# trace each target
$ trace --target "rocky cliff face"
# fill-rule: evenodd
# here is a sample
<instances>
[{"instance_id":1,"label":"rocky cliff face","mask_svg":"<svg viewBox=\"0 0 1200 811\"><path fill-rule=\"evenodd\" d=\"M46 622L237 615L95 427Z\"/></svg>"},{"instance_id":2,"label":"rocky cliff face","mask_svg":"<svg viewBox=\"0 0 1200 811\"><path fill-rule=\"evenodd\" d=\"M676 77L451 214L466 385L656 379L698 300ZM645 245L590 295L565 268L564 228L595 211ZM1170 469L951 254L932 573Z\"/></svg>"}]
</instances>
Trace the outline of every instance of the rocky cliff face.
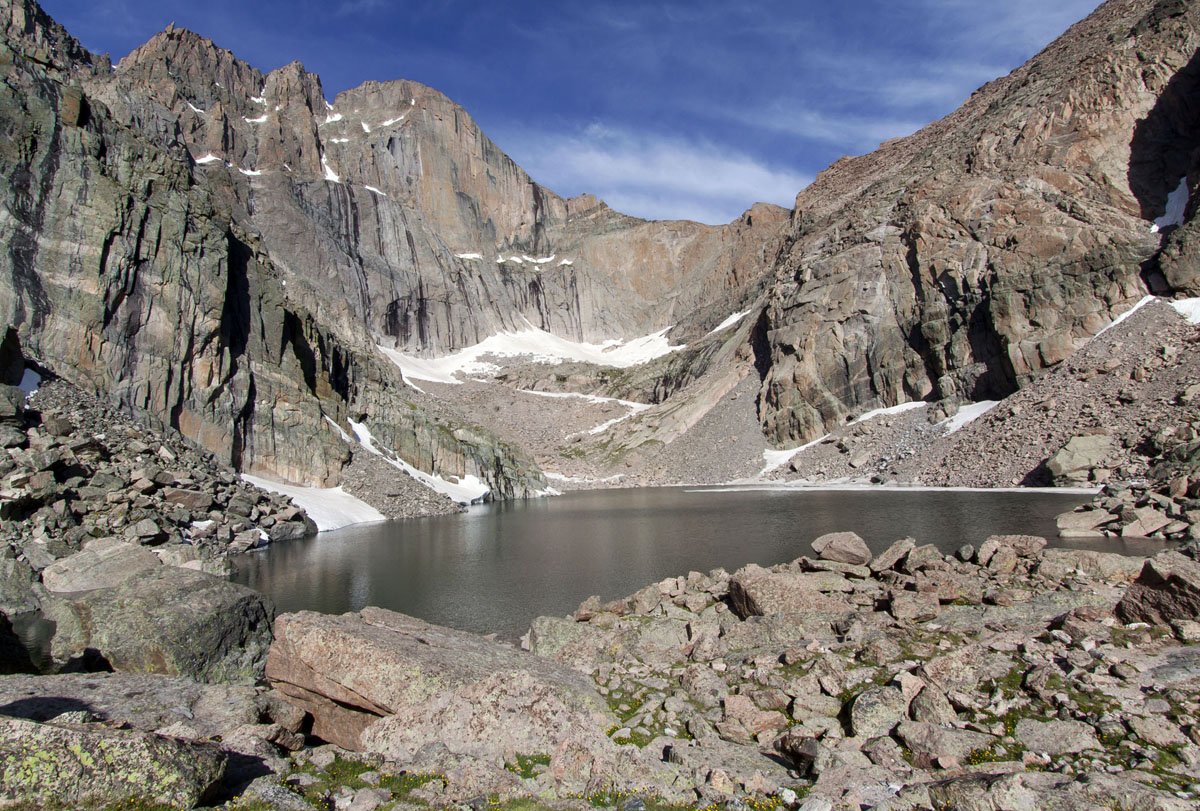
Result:
<instances>
[{"instance_id":1,"label":"rocky cliff face","mask_svg":"<svg viewBox=\"0 0 1200 811\"><path fill-rule=\"evenodd\" d=\"M501 330L536 326L576 340L628 337L680 323L680 334L701 334L749 297L770 257L759 243L786 218L785 210L761 205L728 227L643 222L614 212L592 197L564 200L538 185L485 137L466 113L436 91L411 82L369 83L326 103L319 80L296 62L266 75L187 30L167 29L113 67L92 57L32 3L21 0L0 6L5 25L3 56L10 77L0 92L0 125L3 129L0 235L8 246L0 314L19 329L26 350L78 385L106 393L190 435L240 469L303 483L335 483L352 450L338 429L369 417L376 436L418 467L451 475L478 474L498 496L521 496L545 486L529 460L479 427L450 424L414 406L396 369L376 349L380 342L424 354L469 345Z\"/></svg>"},{"instance_id":2,"label":"rocky cliff face","mask_svg":"<svg viewBox=\"0 0 1200 811\"><path fill-rule=\"evenodd\" d=\"M1111 0L1020 69L978 90L959 111L908 138L886 144L868 156L838 161L799 195L766 315L761 419L768 436L782 443L811 439L856 411L918 399L994 399L1007 394L1060 361L1146 292L1146 285L1195 292L1194 225L1167 225L1170 193L1188 195L1197 182L1197 49L1200 45L1200 14L1194 4L1169 0ZM1166 227L1152 234L1149 220L1162 218Z\"/></svg>"}]
</instances>

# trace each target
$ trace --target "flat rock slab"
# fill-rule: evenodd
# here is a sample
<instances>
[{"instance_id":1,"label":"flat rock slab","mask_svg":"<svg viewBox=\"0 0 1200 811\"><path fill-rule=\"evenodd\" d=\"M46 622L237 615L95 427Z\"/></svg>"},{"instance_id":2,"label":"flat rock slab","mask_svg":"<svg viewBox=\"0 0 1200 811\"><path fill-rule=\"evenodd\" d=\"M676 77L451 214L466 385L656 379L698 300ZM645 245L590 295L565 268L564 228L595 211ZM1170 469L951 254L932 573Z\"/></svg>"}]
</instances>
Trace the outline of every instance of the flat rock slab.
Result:
<instances>
[{"instance_id":1,"label":"flat rock slab","mask_svg":"<svg viewBox=\"0 0 1200 811\"><path fill-rule=\"evenodd\" d=\"M497 761L516 754L552 753L567 744L607 751L613 746L604 733L617 722L588 679L565 666L499 643L381 609L368 608L359 613L331 616L308 612L281 615L276 622L276 636L267 664L267 677L274 686L314 717L313 734L348 749L376 751L403 763L428 744L440 744L453 753Z\"/></svg>"},{"instance_id":2,"label":"flat rock slab","mask_svg":"<svg viewBox=\"0 0 1200 811\"><path fill-rule=\"evenodd\" d=\"M184 721L203 736L226 735L241 725L256 723L262 711L262 703L253 687L242 685L222 685L202 684L189 679L148 674L111 673L80 673L56 675L19 675L0 677L0 715L41 722L49 721L67 712L86 712L97 720L120 725L126 724L142 731L152 731Z\"/></svg>"},{"instance_id":3,"label":"flat rock slab","mask_svg":"<svg viewBox=\"0 0 1200 811\"><path fill-rule=\"evenodd\" d=\"M826 593L833 590L842 591L840 584L849 582L840 575L822 577L833 573L803 573L770 571L752 564L737 571L730 580L729 594L732 609L742 618L777 614L799 618L843 616L852 613L854 607L839 593Z\"/></svg>"},{"instance_id":4,"label":"flat rock slab","mask_svg":"<svg viewBox=\"0 0 1200 811\"><path fill-rule=\"evenodd\" d=\"M134 730L111 729L97 725L53 725L0 717L0 799L67 807L118 804L138 799L175 808L196 806L219 784L224 772L227 756L214 745L188 742Z\"/></svg>"},{"instance_id":5,"label":"flat rock slab","mask_svg":"<svg viewBox=\"0 0 1200 811\"><path fill-rule=\"evenodd\" d=\"M81 552L56 561L41 572L43 583L48 591L57 594L84 592L102 588L114 588L130 579L150 572L162 566L162 561L154 551L141 545L118 541L114 542L94 542Z\"/></svg>"},{"instance_id":6,"label":"flat rock slab","mask_svg":"<svg viewBox=\"0 0 1200 811\"><path fill-rule=\"evenodd\" d=\"M163 565L112 588L105 588L49 601L43 611L58 624L52 643L52 656L60 661L81 657L89 650L98 652L115 671L189 676L201 681L254 684L261 677L271 638L272 603L264 596L244 586L200 572Z\"/></svg>"},{"instance_id":7,"label":"flat rock slab","mask_svg":"<svg viewBox=\"0 0 1200 811\"><path fill-rule=\"evenodd\" d=\"M1052 755L1058 755L1103 749L1093 727L1082 722L1057 720L1043 722L1030 719L1023 719L1018 722L1015 735L1018 741L1030 751Z\"/></svg>"}]
</instances>

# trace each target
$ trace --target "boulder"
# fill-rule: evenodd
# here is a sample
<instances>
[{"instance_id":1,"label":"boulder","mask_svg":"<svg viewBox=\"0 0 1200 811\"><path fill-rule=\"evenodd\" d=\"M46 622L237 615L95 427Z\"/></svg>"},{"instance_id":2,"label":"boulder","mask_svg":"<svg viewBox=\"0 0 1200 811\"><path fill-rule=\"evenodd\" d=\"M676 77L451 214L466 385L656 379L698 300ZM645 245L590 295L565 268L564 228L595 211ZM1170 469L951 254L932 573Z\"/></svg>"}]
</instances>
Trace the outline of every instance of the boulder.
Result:
<instances>
[{"instance_id":1,"label":"boulder","mask_svg":"<svg viewBox=\"0 0 1200 811\"><path fill-rule=\"evenodd\" d=\"M808 618L820 620L844 616L854 611L849 602L839 594L826 593L819 587L825 582L810 575L788 571L776 572L751 564L737 571L730 579L729 594L731 607L740 618L778 614L802 620Z\"/></svg>"},{"instance_id":2,"label":"boulder","mask_svg":"<svg viewBox=\"0 0 1200 811\"><path fill-rule=\"evenodd\" d=\"M1073 575L1078 571L1089 577L1114 583L1128 583L1137 577L1143 566L1144 558L1084 550L1062 549L1047 549L1043 553L1037 567L1038 574L1057 582Z\"/></svg>"},{"instance_id":3,"label":"boulder","mask_svg":"<svg viewBox=\"0 0 1200 811\"><path fill-rule=\"evenodd\" d=\"M9 676L0 680L0 715L40 722L50 721L66 713L83 711L101 722L151 732L185 721L198 737L227 736L243 725L256 722L263 714L275 720L287 720L298 729L297 719L278 712L276 705L280 703L271 693L261 694L249 685L203 684L186 678L134 673L73 673L69 674Z\"/></svg>"},{"instance_id":4,"label":"boulder","mask_svg":"<svg viewBox=\"0 0 1200 811\"><path fill-rule=\"evenodd\" d=\"M939 759L946 758L964 759L973 752L988 748L996 739L990 735L964 729L958 729L914 721L902 721L896 731L898 737L913 754L917 764L927 767L937 763Z\"/></svg>"},{"instance_id":5,"label":"boulder","mask_svg":"<svg viewBox=\"0 0 1200 811\"><path fill-rule=\"evenodd\" d=\"M1121 537L1148 537L1171 524L1173 519L1151 506L1145 506L1126 511L1121 518L1126 522L1121 528Z\"/></svg>"},{"instance_id":6,"label":"boulder","mask_svg":"<svg viewBox=\"0 0 1200 811\"><path fill-rule=\"evenodd\" d=\"M403 761L423 747L439 744L455 754L496 761L516 753L553 753L568 741L602 753L614 744L604 735L617 721L588 679L565 666L471 634L443 628L390 611L367 607L361 613L332 616L306 612L280 615L267 666L267 678L282 693L313 716L313 734L347 749L366 749Z\"/></svg>"},{"instance_id":7,"label":"boulder","mask_svg":"<svg viewBox=\"0 0 1200 811\"><path fill-rule=\"evenodd\" d=\"M1083 722L1058 720L1040 721L1026 718L1019 721L1015 731L1015 737L1027 749L1033 752L1056 755L1103 749L1092 726Z\"/></svg>"},{"instance_id":8,"label":"boulder","mask_svg":"<svg viewBox=\"0 0 1200 811\"><path fill-rule=\"evenodd\" d=\"M117 729L96 725L53 725L12 718L0 718L0 800L70 807L149 804L191 808L207 798L221 780L226 764L226 755L214 745L190 742L135 730Z\"/></svg>"},{"instance_id":9,"label":"boulder","mask_svg":"<svg viewBox=\"0 0 1200 811\"><path fill-rule=\"evenodd\" d=\"M871 551L863 539L854 532L837 532L823 535L812 541L812 547L814 551L821 559L857 565L864 565L870 562L872 558Z\"/></svg>"},{"instance_id":10,"label":"boulder","mask_svg":"<svg viewBox=\"0 0 1200 811\"><path fill-rule=\"evenodd\" d=\"M890 734L907 715L908 701L901 689L890 686L868 688L855 698L850 708L850 722L852 733L856 737L865 739Z\"/></svg>"},{"instance_id":11,"label":"boulder","mask_svg":"<svg viewBox=\"0 0 1200 811\"><path fill-rule=\"evenodd\" d=\"M868 563L870 570L877 573L894 568L909 552L915 548L916 544L914 538L903 538L895 542Z\"/></svg>"},{"instance_id":12,"label":"boulder","mask_svg":"<svg viewBox=\"0 0 1200 811\"><path fill-rule=\"evenodd\" d=\"M1090 481L1092 469L1102 466L1106 459L1112 454L1114 447L1112 437L1100 434L1073 437L1045 462L1047 469L1058 484L1081 484Z\"/></svg>"},{"instance_id":13,"label":"boulder","mask_svg":"<svg viewBox=\"0 0 1200 811\"><path fill-rule=\"evenodd\" d=\"M977 562L981 565L986 565L994 554L1002 548L1008 548L1017 558L1029 558L1037 556L1047 545L1047 540L1039 536L1025 535L992 535L981 544L977 553Z\"/></svg>"},{"instance_id":14,"label":"boulder","mask_svg":"<svg viewBox=\"0 0 1200 811\"><path fill-rule=\"evenodd\" d=\"M160 557L152 550L142 546L113 539L101 539L91 543L81 552L56 561L42 571L43 584L50 593L59 594L89 591L100 588L113 588L132 578L139 577L160 568L162 564Z\"/></svg>"},{"instance_id":15,"label":"boulder","mask_svg":"<svg viewBox=\"0 0 1200 811\"><path fill-rule=\"evenodd\" d=\"M1200 620L1200 562L1176 551L1167 551L1145 561L1137 578L1129 587L1114 611L1124 622L1142 622L1164 625L1176 620Z\"/></svg>"},{"instance_id":16,"label":"boulder","mask_svg":"<svg viewBox=\"0 0 1200 811\"><path fill-rule=\"evenodd\" d=\"M116 671L186 675L201 681L243 683L254 683L261 677L271 638L271 620L275 611L267 598L244 586L188 569L162 566L115 586L49 600L43 611L58 624L52 643L52 654L58 661L80 658L90 651L98 653Z\"/></svg>"}]
</instances>

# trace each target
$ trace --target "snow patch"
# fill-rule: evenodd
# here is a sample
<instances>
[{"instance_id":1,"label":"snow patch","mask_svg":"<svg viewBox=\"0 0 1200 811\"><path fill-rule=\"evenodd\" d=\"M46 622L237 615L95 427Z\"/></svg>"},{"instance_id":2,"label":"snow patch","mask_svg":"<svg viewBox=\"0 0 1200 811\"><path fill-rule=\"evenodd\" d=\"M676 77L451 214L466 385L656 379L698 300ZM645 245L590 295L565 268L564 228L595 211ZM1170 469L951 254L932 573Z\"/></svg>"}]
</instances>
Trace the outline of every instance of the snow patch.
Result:
<instances>
[{"instance_id":1,"label":"snow patch","mask_svg":"<svg viewBox=\"0 0 1200 811\"><path fill-rule=\"evenodd\" d=\"M343 119L343 115L339 113L330 113L326 118L322 125L326 125L340 121Z\"/></svg>"},{"instance_id":2,"label":"snow patch","mask_svg":"<svg viewBox=\"0 0 1200 811\"><path fill-rule=\"evenodd\" d=\"M360 122L362 128L364 132L368 134L372 131L366 122Z\"/></svg>"},{"instance_id":3,"label":"snow patch","mask_svg":"<svg viewBox=\"0 0 1200 811\"><path fill-rule=\"evenodd\" d=\"M323 415L326 422L335 429L342 439L344 441L348 443L352 443L356 441L339 425L331 418L327 415Z\"/></svg>"},{"instance_id":4,"label":"snow patch","mask_svg":"<svg viewBox=\"0 0 1200 811\"><path fill-rule=\"evenodd\" d=\"M574 261L570 259L564 259L559 262L559 266L572 266L574 263Z\"/></svg>"},{"instance_id":5,"label":"snow patch","mask_svg":"<svg viewBox=\"0 0 1200 811\"><path fill-rule=\"evenodd\" d=\"M18 386L25 394L27 397L37 392L42 380L42 376L35 370L28 367L24 369L23 374Z\"/></svg>"},{"instance_id":6,"label":"snow patch","mask_svg":"<svg viewBox=\"0 0 1200 811\"><path fill-rule=\"evenodd\" d=\"M1176 189L1169 193L1164 215L1156 219L1150 233L1157 233L1167 227L1183 225L1186 210L1189 200L1189 192L1186 174L1180 181Z\"/></svg>"},{"instance_id":7,"label":"snow patch","mask_svg":"<svg viewBox=\"0 0 1200 811\"><path fill-rule=\"evenodd\" d=\"M1174 309L1191 324L1196 325L1200 325L1200 298L1188 298L1169 302L1172 308Z\"/></svg>"},{"instance_id":8,"label":"snow patch","mask_svg":"<svg viewBox=\"0 0 1200 811\"><path fill-rule=\"evenodd\" d=\"M385 453L375 445L374 437L365 425L348 419L352 430L362 446L398 469L405 472L432 489L449 497L457 503L464 504L481 503L486 495L490 492L490 487L473 475L467 475L460 478L458 483L447 481L439 476L423 472L391 453Z\"/></svg>"},{"instance_id":9,"label":"snow patch","mask_svg":"<svg viewBox=\"0 0 1200 811\"><path fill-rule=\"evenodd\" d=\"M350 139L346 138L332 138L330 142L337 144L341 144L348 143Z\"/></svg>"},{"instance_id":10,"label":"snow patch","mask_svg":"<svg viewBox=\"0 0 1200 811\"><path fill-rule=\"evenodd\" d=\"M618 474L602 478L574 477L548 471L543 471L543 476L548 480L566 483L603 483L618 482L624 478L624 474Z\"/></svg>"},{"instance_id":11,"label":"snow patch","mask_svg":"<svg viewBox=\"0 0 1200 811\"><path fill-rule=\"evenodd\" d=\"M939 422L938 427L944 428L944 435L951 435L980 417L998 405L1000 401L985 400L963 406L951 417Z\"/></svg>"},{"instance_id":12,"label":"snow patch","mask_svg":"<svg viewBox=\"0 0 1200 811\"><path fill-rule=\"evenodd\" d=\"M1157 299L1152 295L1147 295L1140 300L1131 308L1118 316L1094 335L1093 338L1097 337L1102 334L1117 326L1129 318L1136 312L1143 307Z\"/></svg>"},{"instance_id":13,"label":"snow patch","mask_svg":"<svg viewBox=\"0 0 1200 811\"><path fill-rule=\"evenodd\" d=\"M199 159L195 159L195 163L198 165L205 165L220 161L220 158L211 153L209 153Z\"/></svg>"},{"instance_id":14,"label":"snow patch","mask_svg":"<svg viewBox=\"0 0 1200 811\"><path fill-rule=\"evenodd\" d=\"M381 126L391 126L404 120L405 116L404 114L399 116L382 122Z\"/></svg>"},{"instance_id":15,"label":"snow patch","mask_svg":"<svg viewBox=\"0 0 1200 811\"><path fill-rule=\"evenodd\" d=\"M467 260L480 260L483 258L481 253L459 253L454 255L457 258Z\"/></svg>"},{"instance_id":16,"label":"snow patch","mask_svg":"<svg viewBox=\"0 0 1200 811\"><path fill-rule=\"evenodd\" d=\"M199 108L194 105L190 102L187 102L187 106L194 112L201 115L206 115L205 110Z\"/></svg>"},{"instance_id":17,"label":"snow patch","mask_svg":"<svg viewBox=\"0 0 1200 811\"><path fill-rule=\"evenodd\" d=\"M258 170L241 168L239 167L238 171L242 174L248 176L260 176L263 174L262 171Z\"/></svg>"},{"instance_id":18,"label":"snow patch","mask_svg":"<svg viewBox=\"0 0 1200 811\"><path fill-rule=\"evenodd\" d=\"M742 320L751 311L746 311L736 312L732 314L709 332L706 336L718 333L732 326Z\"/></svg>"},{"instance_id":19,"label":"snow patch","mask_svg":"<svg viewBox=\"0 0 1200 811\"><path fill-rule=\"evenodd\" d=\"M257 96L252 96L249 100L254 103L261 105L266 105L266 101L265 97Z\"/></svg>"},{"instance_id":20,"label":"snow patch","mask_svg":"<svg viewBox=\"0 0 1200 811\"><path fill-rule=\"evenodd\" d=\"M245 122L252 124L258 124L265 123L268 119L268 117L265 113L264 115L254 118L243 117Z\"/></svg>"},{"instance_id":21,"label":"snow patch","mask_svg":"<svg viewBox=\"0 0 1200 811\"><path fill-rule=\"evenodd\" d=\"M671 346L666 336L671 327L625 342L613 340L600 344L581 343L559 337L530 325L528 329L517 332L502 332L456 353L438 358L417 358L386 347L379 347L402 371L407 378L443 383L457 384L456 373L488 374L496 368L480 360L485 356L512 357L531 357L534 362L548 363L571 360L621 368L635 366L684 348L686 345Z\"/></svg>"},{"instance_id":22,"label":"snow patch","mask_svg":"<svg viewBox=\"0 0 1200 811\"><path fill-rule=\"evenodd\" d=\"M385 192L375 187L369 185L365 185L364 188L370 192L379 196L385 197L389 196Z\"/></svg>"},{"instance_id":23,"label":"snow patch","mask_svg":"<svg viewBox=\"0 0 1200 811\"><path fill-rule=\"evenodd\" d=\"M828 439L832 434L827 434L795 448L779 450L767 449L762 452L764 466L758 475L763 476L786 465L796 455Z\"/></svg>"},{"instance_id":24,"label":"snow patch","mask_svg":"<svg viewBox=\"0 0 1200 811\"><path fill-rule=\"evenodd\" d=\"M336 183L340 183L340 177L332 170L327 161L327 159L323 154L320 161L324 171L324 180Z\"/></svg>"},{"instance_id":25,"label":"snow patch","mask_svg":"<svg viewBox=\"0 0 1200 811\"><path fill-rule=\"evenodd\" d=\"M304 509L320 531L329 531L356 524L386 521L387 517L367 503L344 491L341 487L331 488L304 487L280 483L242 473L242 479L265 490L287 496Z\"/></svg>"}]
</instances>

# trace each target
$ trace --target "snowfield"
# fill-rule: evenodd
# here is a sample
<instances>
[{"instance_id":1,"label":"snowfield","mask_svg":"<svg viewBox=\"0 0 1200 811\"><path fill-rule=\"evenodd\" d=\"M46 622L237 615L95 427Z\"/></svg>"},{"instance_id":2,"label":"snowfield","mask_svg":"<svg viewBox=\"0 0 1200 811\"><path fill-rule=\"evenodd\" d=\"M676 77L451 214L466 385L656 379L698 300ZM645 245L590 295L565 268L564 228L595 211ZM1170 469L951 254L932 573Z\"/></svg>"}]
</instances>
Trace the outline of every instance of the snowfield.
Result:
<instances>
[{"instance_id":1,"label":"snowfield","mask_svg":"<svg viewBox=\"0 0 1200 811\"><path fill-rule=\"evenodd\" d=\"M687 345L672 346L666 336L671 327L625 342L613 340L598 344L582 343L559 337L531 325L528 329L515 332L502 332L456 353L438 358L418 358L384 346L378 348L400 368L406 380L421 380L438 383L458 384L457 374L474 375L493 373L497 367L480 359L488 356L503 357L527 357L536 362L550 363L566 361L576 361L620 368L628 368L682 349Z\"/></svg>"}]
</instances>

